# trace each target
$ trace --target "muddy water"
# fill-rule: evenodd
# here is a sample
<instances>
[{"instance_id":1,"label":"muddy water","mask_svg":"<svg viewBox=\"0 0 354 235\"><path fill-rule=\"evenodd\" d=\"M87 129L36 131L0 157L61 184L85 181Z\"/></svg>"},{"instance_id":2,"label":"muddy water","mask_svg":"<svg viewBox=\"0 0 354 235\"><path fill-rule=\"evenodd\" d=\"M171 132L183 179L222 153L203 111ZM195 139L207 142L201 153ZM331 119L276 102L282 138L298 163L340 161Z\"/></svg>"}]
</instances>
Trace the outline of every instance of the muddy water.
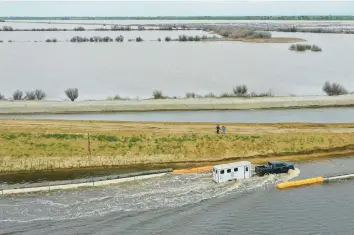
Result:
<instances>
[{"instance_id":1,"label":"muddy water","mask_svg":"<svg viewBox=\"0 0 354 235\"><path fill-rule=\"evenodd\" d=\"M276 234L351 234L354 227L352 212L354 208L354 199L352 195L353 181L345 181L337 183L311 186L286 190L279 190L275 189L275 184L291 179L297 179L318 176L325 174L352 170L354 165L354 158L337 158L337 159L297 164L296 167L300 169L300 175L274 175L262 177L255 177L247 180L222 184L214 184L211 180L211 174L168 175L158 178L98 188L93 188L27 195L19 195L0 198L0 231L4 233L27 234L184 234L274 234L274 228L277 228Z\"/></svg>"}]
</instances>

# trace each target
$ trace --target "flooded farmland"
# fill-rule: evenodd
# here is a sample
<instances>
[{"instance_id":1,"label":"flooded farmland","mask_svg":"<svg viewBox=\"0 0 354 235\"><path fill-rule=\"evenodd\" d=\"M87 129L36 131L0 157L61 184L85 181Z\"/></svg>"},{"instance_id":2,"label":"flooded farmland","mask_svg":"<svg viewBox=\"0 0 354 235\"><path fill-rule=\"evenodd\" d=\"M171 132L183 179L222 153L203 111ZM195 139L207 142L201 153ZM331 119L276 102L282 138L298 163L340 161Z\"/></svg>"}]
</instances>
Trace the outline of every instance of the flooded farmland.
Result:
<instances>
[{"instance_id":1,"label":"flooded farmland","mask_svg":"<svg viewBox=\"0 0 354 235\"><path fill-rule=\"evenodd\" d=\"M305 52L300 54L289 50L290 43L254 43L232 42L164 42L165 36L176 37L182 33L193 36L206 34L206 32L189 30L190 31L146 31L114 32L110 31L58 32L0 32L0 40L4 41L0 46L0 60L2 75L0 92L8 97L17 89L23 90L42 89L47 93L49 99L65 99L64 90L69 87L78 87L80 91L79 99L102 99L118 94L123 97L144 98L150 97L153 90L161 90L168 96L184 96L186 92L194 92L204 94L211 92L218 94L225 92L232 92L233 87L240 84L247 84L249 91L266 92L270 90L276 95L322 95L322 85L326 80L340 83L350 91L354 90L352 62L354 53L353 34L274 33L273 37L297 37L309 40L305 43L318 45L324 50L320 53ZM109 36L113 38L122 34L126 39L124 43L84 43L80 44L65 42L73 36ZM15 24L14 28L34 27L33 25L6 22L0 24L0 26ZM140 36L146 40L142 43L130 42L126 40ZM46 38L57 38L63 41L55 44L45 43ZM45 28L54 26L46 24L35 25ZM43 40L34 44L33 40ZM162 37L162 43L156 40ZM16 41L10 44L8 40ZM132 23L124 21L125 24Z\"/></svg>"},{"instance_id":2,"label":"flooded farmland","mask_svg":"<svg viewBox=\"0 0 354 235\"><path fill-rule=\"evenodd\" d=\"M273 37L296 37L307 39L306 43L319 45L324 51L317 53L288 51L290 43L196 42L167 42L163 40L166 36L177 37L181 34L194 36L207 34L199 30L184 31L146 31L114 32L110 31L60 32L0 32L0 68L0 93L8 97L17 89L25 91L41 88L48 94L47 99L61 100L65 98L64 90L69 87L78 87L80 91L79 99L101 99L118 94L123 97L142 98L150 97L153 90L162 90L167 96L184 96L186 92L195 92L200 94L230 92L235 85L247 84L249 91L264 92L270 90L276 95L322 95L322 85L326 80L340 83L350 91L354 91L354 74L353 65L354 53L353 34L273 33ZM0 197L0 234L229 234L275 234L338 234L353 234L354 225L353 221L354 199L352 195L353 181L345 181L337 183L284 190L276 190L276 184L287 180L301 179L346 171L352 173L354 158L350 157L295 164L301 175L273 175L217 185L211 182L211 174L168 175L158 178L104 187ZM265 122L352 122L353 108L329 108L324 109L244 111L165 112L106 114L2 116L0 118L32 118L94 120L154 121ZM8 22L0 22L0 27L7 25L16 28L71 28L79 26L88 21L78 21L66 26L60 22L37 22L32 24ZM114 36L125 35L125 43L69 43L72 36ZM271 26L301 24L302 28L324 27L336 29L354 28L352 22L277 22ZM151 24L151 21L101 21L91 25L85 25L86 28L107 27L111 24ZM212 22L208 21L179 21L178 23L234 24L236 22L224 21ZM264 21L243 22L237 21L241 24L250 24L254 27L264 28ZM53 44L45 43L46 38L57 38L60 42ZM146 41L139 43L126 41L141 36ZM157 24L172 23L177 21L153 21ZM71 178L78 175L71 173L66 177Z\"/></svg>"}]
</instances>

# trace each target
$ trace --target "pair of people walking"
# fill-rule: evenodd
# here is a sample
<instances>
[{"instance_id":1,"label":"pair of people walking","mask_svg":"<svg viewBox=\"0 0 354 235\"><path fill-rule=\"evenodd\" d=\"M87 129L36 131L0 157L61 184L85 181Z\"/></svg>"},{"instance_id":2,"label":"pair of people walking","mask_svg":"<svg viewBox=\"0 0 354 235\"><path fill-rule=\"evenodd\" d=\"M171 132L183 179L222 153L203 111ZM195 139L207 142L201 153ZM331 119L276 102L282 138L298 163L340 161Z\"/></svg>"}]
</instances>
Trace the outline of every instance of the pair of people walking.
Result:
<instances>
[{"instance_id":1,"label":"pair of people walking","mask_svg":"<svg viewBox=\"0 0 354 235\"><path fill-rule=\"evenodd\" d=\"M221 125L217 124L216 129L217 136L220 132L220 129L222 130L222 134L225 135L226 133L226 128L227 127L223 126L220 128L220 126Z\"/></svg>"}]
</instances>

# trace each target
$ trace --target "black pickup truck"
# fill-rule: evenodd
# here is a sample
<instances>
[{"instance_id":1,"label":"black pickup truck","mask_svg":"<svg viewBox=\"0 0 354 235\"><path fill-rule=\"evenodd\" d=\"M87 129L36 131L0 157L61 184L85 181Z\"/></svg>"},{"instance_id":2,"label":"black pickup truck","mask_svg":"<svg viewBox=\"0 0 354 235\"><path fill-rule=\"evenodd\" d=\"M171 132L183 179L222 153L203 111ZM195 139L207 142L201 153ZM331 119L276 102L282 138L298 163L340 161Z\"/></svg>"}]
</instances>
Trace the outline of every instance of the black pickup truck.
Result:
<instances>
[{"instance_id":1,"label":"black pickup truck","mask_svg":"<svg viewBox=\"0 0 354 235\"><path fill-rule=\"evenodd\" d=\"M271 161L266 165L260 166L256 166L255 169L256 174L262 176L266 174L272 174L287 173L290 169L294 170L295 169L294 164L285 162Z\"/></svg>"}]
</instances>

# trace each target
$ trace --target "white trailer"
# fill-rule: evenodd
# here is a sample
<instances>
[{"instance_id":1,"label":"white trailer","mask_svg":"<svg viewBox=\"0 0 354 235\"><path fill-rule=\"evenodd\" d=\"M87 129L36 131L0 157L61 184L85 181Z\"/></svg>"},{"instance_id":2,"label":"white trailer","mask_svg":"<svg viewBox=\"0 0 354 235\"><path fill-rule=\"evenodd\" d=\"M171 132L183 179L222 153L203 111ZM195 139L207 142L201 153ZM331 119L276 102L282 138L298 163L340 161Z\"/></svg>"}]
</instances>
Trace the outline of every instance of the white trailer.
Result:
<instances>
[{"instance_id":1,"label":"white trailer","mask_svg":"<svg viewBox=\"0 0 354 235\"><path fill-rule=\"evenodd\" d=\"M234 180L250 178L252 176L251 169L251 163L247 161L242 161L238 162L232 163L227 164L217 165L213 167L213 181L219 183Z\"/></svg>"}]
</instances>

